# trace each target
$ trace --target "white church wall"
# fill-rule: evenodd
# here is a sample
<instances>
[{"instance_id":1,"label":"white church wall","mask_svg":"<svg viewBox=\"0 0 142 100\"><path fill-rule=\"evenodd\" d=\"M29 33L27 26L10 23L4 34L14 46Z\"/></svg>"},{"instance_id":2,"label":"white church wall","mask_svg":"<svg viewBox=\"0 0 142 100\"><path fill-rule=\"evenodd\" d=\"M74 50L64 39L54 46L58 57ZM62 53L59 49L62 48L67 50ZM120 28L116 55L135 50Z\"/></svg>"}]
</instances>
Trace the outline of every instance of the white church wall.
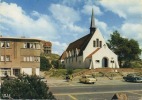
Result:
<instances>
[{"instance_id":1,"label":"white church wall","mask_svg":"<svg viewBox=\"0 0 142 100\"><path fill-rule=\"evenodd\" d=\"M108 67L111 68L119 68L119 66L117 60L117 55L112 52L108 47L104 48L105 47L102 48L92 56L92 60L94 65L93 64L94 68L102 68L102 60L105 56L108 60ZM95 61L98 60L99 60L99 63ZM113 59L114 63L111 62Z\"/></svg>"},{"instance_id":2,"label":"white church wall","mask_svg":"<svg viewBox=\"0 0 142 100\"><path fill-rule=\"evenodd\" d=\"M86 48L83 53L84 54L83 59L84 61L86 57L98 48L96 47L93 46L93 41L96 41L96 39L99 39L99 41L102 41L102 47L105 43L106 46L106 43L98 28L97 28L94 34L88 44Z\"/></svg>"}]
</instances>

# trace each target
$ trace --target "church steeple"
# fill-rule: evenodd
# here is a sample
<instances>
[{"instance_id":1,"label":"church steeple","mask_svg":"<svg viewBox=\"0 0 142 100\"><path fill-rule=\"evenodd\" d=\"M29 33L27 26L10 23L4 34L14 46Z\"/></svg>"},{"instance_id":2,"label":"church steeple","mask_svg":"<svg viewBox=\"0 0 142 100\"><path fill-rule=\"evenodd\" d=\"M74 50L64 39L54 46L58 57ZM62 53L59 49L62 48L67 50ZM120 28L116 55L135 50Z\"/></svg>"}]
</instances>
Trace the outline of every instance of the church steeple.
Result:
<instances>
[{"instance_id":1,"label":"church steeple","mask_svg":"<svg viewBox=\"0 0 142 100\"><path fill-rule=\"evenodd\" d=\"M96 30L94 18L94 12L92 7L92 14L91 19L90 30L90 34L93 34Z\"/></svg>"}]
</instances>

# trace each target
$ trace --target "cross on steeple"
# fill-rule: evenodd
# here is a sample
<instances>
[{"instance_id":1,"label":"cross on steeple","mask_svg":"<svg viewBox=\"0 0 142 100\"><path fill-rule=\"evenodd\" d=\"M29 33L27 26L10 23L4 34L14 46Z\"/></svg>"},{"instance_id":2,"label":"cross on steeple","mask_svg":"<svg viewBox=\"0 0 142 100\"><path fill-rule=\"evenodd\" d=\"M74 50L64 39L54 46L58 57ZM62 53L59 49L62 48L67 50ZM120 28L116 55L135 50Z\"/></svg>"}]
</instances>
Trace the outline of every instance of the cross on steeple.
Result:
<instances>
[{"instance_id":1,"label":"cross on steeple","mask_svg":"<svg viewBox=\"0 0 142 100\"><path fill-rule=\"evenodd\" d=\"M90 30L90 34L93 34L96 30L94 18L94 12L92 7L92 14L91 19Z\"/></svg>"}]
</instances>

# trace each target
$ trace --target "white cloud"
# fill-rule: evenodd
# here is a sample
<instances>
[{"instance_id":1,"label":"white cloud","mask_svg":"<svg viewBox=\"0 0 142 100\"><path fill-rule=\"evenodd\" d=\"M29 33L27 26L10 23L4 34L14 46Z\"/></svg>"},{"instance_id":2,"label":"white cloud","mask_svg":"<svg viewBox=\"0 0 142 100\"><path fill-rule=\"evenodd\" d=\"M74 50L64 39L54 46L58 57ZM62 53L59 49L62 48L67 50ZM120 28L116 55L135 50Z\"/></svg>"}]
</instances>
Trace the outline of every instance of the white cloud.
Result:
<instances>
[{"instance_id":1,"label":"white cloud","mask_svg":"<svg viewBox=\"0 0 142 100\"><path fill-rule=\"evenodd\" d=\"M51 4L51 7L50 5L49 9L52 13L54 18L58 20L62 23L64 24L67 23L65 24L73 23L80 20L80 14L79 16L78 11L77 13L74 9L64 5L56 4Z\"/></svg>"},{"instance_id":2,"label":"white cloud","mask_svg":"<svg viewBox=\"0 0 142 100\"><path fill-rule=\"evenodd\" d=\"M30 37L35 38L50 39L48 40L56 38L55 35L56 31L54 27L54 23L50 21L52 20L46 15L39 14L39 13L34 11L33 14L37 16L38 13L38 16L36 20L26 14L24 10L19 6L16 4L12 3L8 4L9 3L2 2L0 5L0 15L1 19L0 24L4 27L8 28L7 35L13 34L12 35L12 36L16 35L17 36L21 35L20 36L24 35ZM2 34L4 34L3 32Z\"/></svg>"},{"instance_id":3,"label":"white cloud","mask_svg":"<svg viewBox=\"0 0 142 100\"><path fill-rule=\"evenodd\" d=\"M110 36L110 35L112 32L112 31L105 22L101 21L97 19L95 19L95 23L97 27L97 29L98 27L104 37L106 41L107 41Z\"/></svg>"},{"instance_id":4,"label":"white cloud","mask_svg":"<svg viewBox=\"0 0 142 100\"><path fill-rule=\"evenodd\" d=\"M82 10L82 14L83 13L90 15L91 15L92 9L93 8L95 16L96 15L102 15L104 13L102 12L101 12L100 8L94 5L84 5Z\"/></svg>"},{"instance_id":5,"label":"white cloud","mask_svg":"<svg viewBox=\"0 0 142 100\"><path fill-rule=\"evenodd\" d=\"M61 55L65 49L66 49L68 45L66 43L62 43L58 41L52 41L53 47L53 53L55 53Z\"/></svg>"},{"instance_id":6,"label":"white cloud","mask_svg":"<svg viewBox=\"0 0 142 100\"><path fill-rule=\"evenodd\" d=\"M68 30L68 31L80 33L81 32L86 32L86 29L80 27L74 24L79 21L80 21L80 17L79 12L78 12L72 8L64 5L56 4L52 4L49 8L49 9L51 12L53 16L56 20L60 22L61 26L60 28L63 28L63 30Z\"/></svg>"},{"instance_id":7,"label":"white cloud","mask_svg":"<svg viewBox=\"0 0 142 100\"><path fill-rule=\"evenodd\" d=\"M126 18L124 19L136 17L137 19L137 17L142 18L142 1L140 0L124 0L126 1L122 0L117 0L117 2L114 0L108 0L110 1L106 0L101 0L100 3L100 4L108 10L112 11L112 12L117 14L121 17Z\"/></svg>"},{"instance_id":8,"label":"white cloud","mask_svg":"<svg viewBox=\"0 0 142 100\"><path fill-rule=\"evenodd\" d=\"M127 37L135 39L138 41L139 41L141 47L142 45L142 24L134 24L130 23L126 23L122 25L121 29L123 33L123 36L124 34L126 38Z\"/></svg>"}]
</instances>

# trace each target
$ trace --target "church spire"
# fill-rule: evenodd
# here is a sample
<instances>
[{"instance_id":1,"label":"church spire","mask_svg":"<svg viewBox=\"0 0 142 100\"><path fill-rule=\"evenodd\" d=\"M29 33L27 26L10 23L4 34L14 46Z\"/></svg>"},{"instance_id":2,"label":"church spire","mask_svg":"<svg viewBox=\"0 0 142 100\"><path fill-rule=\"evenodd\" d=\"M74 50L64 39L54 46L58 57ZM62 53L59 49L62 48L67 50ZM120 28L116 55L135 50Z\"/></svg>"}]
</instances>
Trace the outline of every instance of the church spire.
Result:
<instances>
[{"instance_id":1,"label":"church spire","mask_svg":"<svg viewBox=\"0 0 142 100\"><path fill-rule=\"evenodd\" d=\"M92 12L91 21L90 28L90 32L91 34L95 32L96 28L95 25L94 16L94 12L92 7Z\"/></svg>"}]
</instances>

